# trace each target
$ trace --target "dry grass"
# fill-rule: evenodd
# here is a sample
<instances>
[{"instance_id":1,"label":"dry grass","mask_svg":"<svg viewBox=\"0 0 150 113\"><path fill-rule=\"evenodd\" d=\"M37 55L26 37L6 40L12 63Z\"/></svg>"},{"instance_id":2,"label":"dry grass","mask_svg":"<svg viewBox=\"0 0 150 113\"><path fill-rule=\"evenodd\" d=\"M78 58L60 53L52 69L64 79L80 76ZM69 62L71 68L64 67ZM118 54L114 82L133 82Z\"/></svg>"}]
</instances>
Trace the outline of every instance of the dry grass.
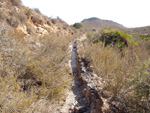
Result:
<instances>
[{"instance_id":1,"label":"dry grass","mask_svg":"<svg viewBox=\"0 0 150 113\"><path fill-rule=\"evenodd\" d=\"M33 43L28 43L23 40L23 38L17 38L18 33L16 33L11 27L7 26L1 26L0 29L0 85L0 112L25 112L29 110L34 112L33 104L34 104L41 99L50 100L59 100L65 95L65 91L70 85L70 79L71 79L68 75L68 67L66 64L66 59L67 49L69 42L73 39L64 37L59 37L55 34L48 35L40 38L40 46L36 45L36 41L31 42Z\"/></svg>"},{"instance_id":2,"label":"dry grass","mask_svg":"<svg viewBox=\"0 0 150 113\"><path fill-rule=\"evenodd\" d=\"M150 87L149 86L150 82L146 82L143 80L143 83L148 85L143 86L141 89L143 89L143 90L140 90L137 91L139 85L141 81L139 79L137 82L137 76L138 76L140 72L142 77L142 73L147 73L146 77L149 78L150 72L150 67L148 58L150 58L150 51L149 44L150 46L150 41L145 41L147 42L139 42L138 45L134 46L130 46L125 48L121 51L119 49L111 47L111 46L104 47L104 43L100 42L96 44L94 44L90 42L85 43L86 46L84 48L81 52L80 54L86 57L83 58L85 58L91 62L91 66L93 71L100 77L101 77L103 82L104 86L103 90L109 92L111 96L109 97L114 98L119 98L122 102L124 107L131 112L135 111L138 112L147 112L149 108L146 104L149 100L150 96L149 96L147 96L146 92L145 95L143 92L144 89L145 92L147 88L147 91L148 95L149 95ZM143 75L143 79L144 78L145 75ZM133 99L133 101L130 100ZM142 66L144 65L145 67ZM142 96L140 95L143 94ZM144 103L143 101L144 98Z\"/></svg>"}]
</instances>

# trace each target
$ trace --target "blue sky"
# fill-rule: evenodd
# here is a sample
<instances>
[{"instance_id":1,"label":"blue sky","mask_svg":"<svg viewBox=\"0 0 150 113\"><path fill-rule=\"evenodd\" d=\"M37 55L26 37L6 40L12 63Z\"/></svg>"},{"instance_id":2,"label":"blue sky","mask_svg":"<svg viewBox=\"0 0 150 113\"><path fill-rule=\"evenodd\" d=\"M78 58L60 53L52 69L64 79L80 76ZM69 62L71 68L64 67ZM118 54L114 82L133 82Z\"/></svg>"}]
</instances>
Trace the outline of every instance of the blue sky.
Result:
<instances>
[{"instance_id":1,"label":"blue sky","mask_svg":"<svg viewBox=\"0 0 150 113\"><path fill-rule=\"evenodd\" d=\"M112 20L121 24L127 27L134 27L149 26L150 24L150 0L22 0L23 4L24 5L31 8L39 8L40 11L45 15L49 17L59 17L69 24L74 24L75 22L79 22L86 18L95 17L102 19Z\"/></svg>"}]
</instances>

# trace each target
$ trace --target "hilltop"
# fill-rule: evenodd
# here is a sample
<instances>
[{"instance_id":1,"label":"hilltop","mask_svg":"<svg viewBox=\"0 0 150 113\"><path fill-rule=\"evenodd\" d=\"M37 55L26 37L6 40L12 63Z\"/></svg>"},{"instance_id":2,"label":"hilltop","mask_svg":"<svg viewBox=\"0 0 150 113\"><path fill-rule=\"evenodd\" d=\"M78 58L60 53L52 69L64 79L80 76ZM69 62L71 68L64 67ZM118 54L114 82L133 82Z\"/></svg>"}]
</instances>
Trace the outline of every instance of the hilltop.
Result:
<instances>
[{"instance_id":1,"label":"hilltop","mask_svg":"<svg viewBox=\"0 0 150 113\"><path fill-rule=\"evenodd\" d=\"M118 23L111 20L107 20L101 19L94 17L86 19L85 19L80 22L80 25L81 23L83 29L90 30L98 30L107 28L118 29L125 31L132 35L142 35L140 36L146 35L150 35L150 26L140 27L132 28L128 28Z\"/></svg>"},{"instance_id":2,"label":"hilltop","mask_svg":"<svg viewBox=\"0 0 150 113\"><path fill-rule=\"evenodd\" d=\"M94 17L91 18L85 19L82 21L81 22L82 25L84 29L98 29L109 28L118 29L122 29L123 30L127 28L122 25L117 23L110 20L105 20Z\"/></svg>"}]
</instances>

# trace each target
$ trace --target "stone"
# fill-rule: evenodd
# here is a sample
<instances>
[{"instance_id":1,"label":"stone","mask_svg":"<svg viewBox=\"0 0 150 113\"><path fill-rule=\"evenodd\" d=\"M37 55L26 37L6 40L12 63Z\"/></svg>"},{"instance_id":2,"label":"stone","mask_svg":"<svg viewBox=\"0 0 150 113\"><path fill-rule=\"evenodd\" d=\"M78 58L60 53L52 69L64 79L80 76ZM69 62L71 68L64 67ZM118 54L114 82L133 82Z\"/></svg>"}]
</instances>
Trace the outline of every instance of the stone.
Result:
<instances>
[{"instance_id":1,"label":"stone","mask_svg":"<svg viewBox=\"0 0 150 113\"><path fill-rule=\"evenodd\" d=\"M20 9L16 6L13 6L12 9L13 10L17 12L18 13L20 13Z\"/></svg>"},{"instance_id":2,"label":"stone","mask_svg":"<svg viewBox=\"0 0 150 113\"><path fill-rule=\"evenodd\" d=\"M72 105L69 109L70 111L74 111L74 106Z\"/></svg>"},{"instance_id":3,"label":"stone","mask_svg":"<svg viewBox=\"0 0 150 113\"><path fill-rule=\"evenodd\" d=\"M19 31L20 31L25 35L27 35L28 34L27 29L27 27L26 26L21 24L22 25L18 25L16 29Z\"/></svg>"},{"instance_id":4,"label":"stone","mask_svg":"<svg viewBox=\"0 0 150 113\"><path fill-rule=\"evenodd\" d=\"M87 107L83 106L78 106L80 107L75 107L75 108L74 112L77 113L83 113L87 111L88 110Z\"/></svg>"}]
</instances>

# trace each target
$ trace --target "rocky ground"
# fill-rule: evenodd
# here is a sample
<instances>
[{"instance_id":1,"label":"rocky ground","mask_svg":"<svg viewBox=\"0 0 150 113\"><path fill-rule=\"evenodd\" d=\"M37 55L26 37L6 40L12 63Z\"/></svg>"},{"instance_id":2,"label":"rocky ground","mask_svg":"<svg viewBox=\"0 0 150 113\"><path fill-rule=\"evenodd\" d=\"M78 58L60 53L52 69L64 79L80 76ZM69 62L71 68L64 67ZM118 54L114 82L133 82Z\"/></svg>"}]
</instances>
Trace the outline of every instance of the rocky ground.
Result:
<instances>
[{"instance_id":1,"label":"rocky ground","mask_svg":"<svg viewBox=\"0 0 150 113\"><path fill-rule=\"evenodd\" d=\"M79 76L74 76L74 78L71 88L68 92L68 94L67 98L66 98L63 106L62 107L57 109L57 113L72 113L76 112L77 113L77 112L84 113L82 112L88 113L89 110L86 99L83 95L82 90L82 86L81 82L79 78ZM69 53L71 54L73 46L73 43L69 45ZM82 36L77 40L85 40L86 38L84 34L83 36ZM71 70L71 64L70 66L71 61L69 61L69 64Z\"/></svg>"}]
</instances>

